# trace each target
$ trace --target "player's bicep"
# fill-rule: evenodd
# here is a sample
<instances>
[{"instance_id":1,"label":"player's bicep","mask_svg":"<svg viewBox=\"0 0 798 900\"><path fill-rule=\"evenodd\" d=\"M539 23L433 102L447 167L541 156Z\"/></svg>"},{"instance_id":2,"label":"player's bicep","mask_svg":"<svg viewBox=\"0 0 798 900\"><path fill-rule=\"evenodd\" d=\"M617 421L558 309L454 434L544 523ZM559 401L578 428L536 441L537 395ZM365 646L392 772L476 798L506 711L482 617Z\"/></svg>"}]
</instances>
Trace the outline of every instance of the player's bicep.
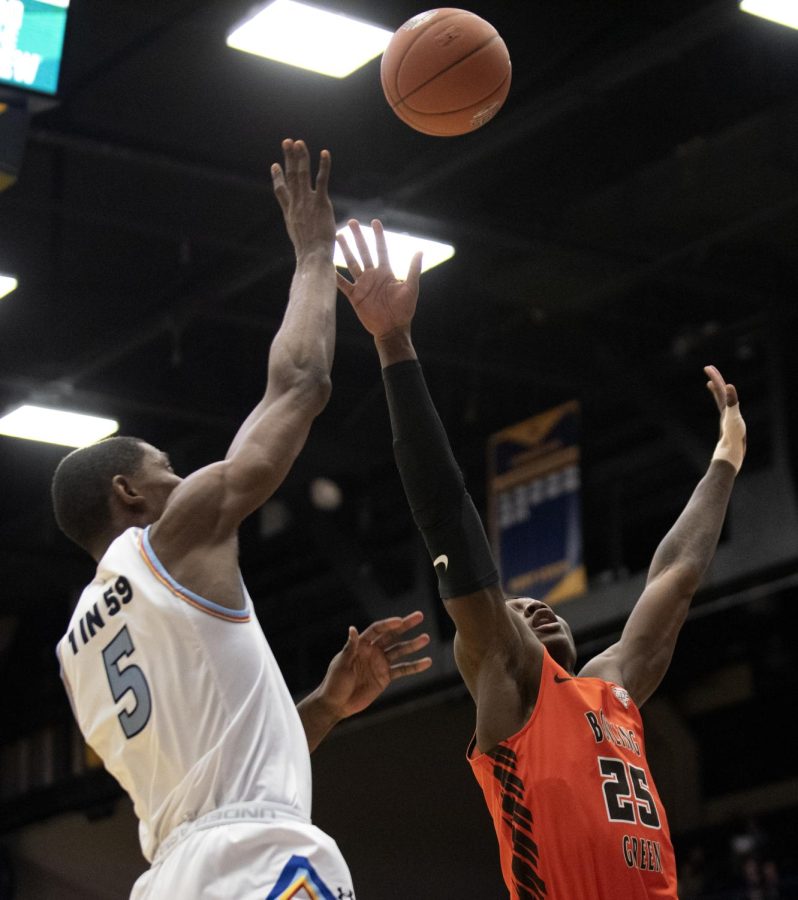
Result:
<instances>
[{"instance_id":1,"label":"player's bicep","mask_svg":"<svg viewBox=\"0 0 798 900\"><path fill-rule=\"evenodd\" d=\"M513 614L508 608L501 588L496 585L466 596L445 600L446 610L456 625L456 659L463 676L470 679L477 678L482 670L495 665L513 672L521 670L529 663L537 648L542 657L542 647L530 632L526 641L513 620Z\"/></svg>"},{"instance_id":2,"label":"player's bicep","mask_svg":"<svg viewBox=\"0 0 798 900\"><path fill-rule=\"evenodd\" d=\"M268 499L279 487L306 441L312 419L296 398L286 394L264 408L251 424L247 435L227 459L209 465L188 476L174 491L161 518L151 529L154 542L174 548L223 543L236 533L241 522Z\"/></svg>"},{"instance_id":3,"label":"player's bicep","mask_svg":"<svg viewBox=\"0 0 798 900\"><path fill-rule=\"evenodd\" d=\"M282 396L266 408L251 428L246 438L224 462L224 490L221 513L235 526L264 503L281 485L306 441L314 418L303 405L301 398L289 394Z\"/></svg>"},{"instance_id":4,"label":"player's bicep","mask_svg":"<svg viewBox=\"0 0 798 900\"><path fill-rule=\"evenodd\" d=\"M478 658L490 651L492 647L510 632L511 625L503 594L498 584L467 595L443 600L447 612L456 626L460 647L471 656Z\"/></svg>"},{"instance_id":5,"label":"player's bicep","mask_svg":"<svg viewBox=\"0 0 798 900\"><path fill-rule=\"evenodd\" d=\"M484 752L518 731L528 719L537 697L544 652L542 644L529 629L516 622L514 614L508 610L501 592L497 590L496 606L469 617L464 628L459 625L455 639L455 661L477 707L476 737L479 748ZM466 618L461 608L460 619ZM490 603L483 597L481 603ZM453 601L447 601L448 608Z\"/></svg>"},{"instance_id":6,"label":"player's bicep","mask_svg":"<svg viewBox=\"0 0 798 900\"><path fill-rule=\"evenodd\" d=\"M642 705L658 687L670 664L679 634L689 608L691 594L682 588L680 579L673 573L666 573L648 583L627 621L619 641L586 665L580 674L586 674L621 684L630 694L638 706Z\"/></svg>"}]
</instances>

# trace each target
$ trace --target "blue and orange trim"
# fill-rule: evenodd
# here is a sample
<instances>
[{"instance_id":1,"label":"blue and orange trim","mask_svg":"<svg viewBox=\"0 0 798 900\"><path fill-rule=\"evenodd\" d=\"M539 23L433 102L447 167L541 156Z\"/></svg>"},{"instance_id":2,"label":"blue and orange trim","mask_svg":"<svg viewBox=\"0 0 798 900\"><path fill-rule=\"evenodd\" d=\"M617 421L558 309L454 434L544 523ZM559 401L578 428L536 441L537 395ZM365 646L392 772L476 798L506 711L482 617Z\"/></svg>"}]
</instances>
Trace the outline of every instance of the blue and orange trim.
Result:
<instances>
[{"instance_id":1,"label":"blue and orange trim","mask_svg":"<svg viewBox=\"0 0 798 900\"><path fill-rule=\"evenodd\" d=\"M158 558L152 548L149 538L149 526L142 531L139 546L141 556L152 573L168 590L180 599L199 610L213 616L230 622L241 623L250 621L251 614L249 609L235 610L213 602L183 586L170 575Z\"/></svg>"}]
</instances>

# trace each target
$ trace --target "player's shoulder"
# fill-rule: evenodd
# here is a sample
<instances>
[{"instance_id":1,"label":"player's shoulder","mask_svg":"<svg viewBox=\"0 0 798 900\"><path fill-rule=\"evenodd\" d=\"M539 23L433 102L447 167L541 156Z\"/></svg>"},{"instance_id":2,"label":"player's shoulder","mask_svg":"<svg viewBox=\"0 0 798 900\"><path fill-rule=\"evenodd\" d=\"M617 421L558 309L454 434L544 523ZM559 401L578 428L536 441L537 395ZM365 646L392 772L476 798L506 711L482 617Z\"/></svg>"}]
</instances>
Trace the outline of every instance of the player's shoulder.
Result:
<instances>
[{"instance_id":1,"label":"player's shoulder","mask_svg":"<svg viewBox=\"0 0 798 900\"><path fill-rule=\"evenodd\" d=\"M160 517L149 526L149 541L159 554L168 557L178 556L199 545L216 543L229 536L222 525L226 521L224 506L230 487L229 461L224 460L211 463L197 470L183 480L171 493Z\"/></svg>"}]
</instances>

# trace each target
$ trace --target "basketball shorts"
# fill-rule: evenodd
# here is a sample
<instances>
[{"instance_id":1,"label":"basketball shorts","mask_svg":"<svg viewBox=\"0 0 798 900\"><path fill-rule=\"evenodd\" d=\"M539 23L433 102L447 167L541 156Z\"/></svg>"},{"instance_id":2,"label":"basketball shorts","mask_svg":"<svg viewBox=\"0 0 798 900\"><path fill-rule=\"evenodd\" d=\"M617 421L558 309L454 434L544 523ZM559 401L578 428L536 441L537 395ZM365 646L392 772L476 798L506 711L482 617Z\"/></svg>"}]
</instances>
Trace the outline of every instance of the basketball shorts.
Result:
<instances>
[{"instance_id":1,"label":"basketball shorts","mask_svg":"<svg viewBox=\"0 0 798 900\"><path fill-rule=\"evenodd\" d=\"M304 819L259 817L253 815L253 803L225 807L175 829L161 845L149 870L135 882L130 900L356 900L349 870L334 840Z\"/></svg>"}]
</instances>

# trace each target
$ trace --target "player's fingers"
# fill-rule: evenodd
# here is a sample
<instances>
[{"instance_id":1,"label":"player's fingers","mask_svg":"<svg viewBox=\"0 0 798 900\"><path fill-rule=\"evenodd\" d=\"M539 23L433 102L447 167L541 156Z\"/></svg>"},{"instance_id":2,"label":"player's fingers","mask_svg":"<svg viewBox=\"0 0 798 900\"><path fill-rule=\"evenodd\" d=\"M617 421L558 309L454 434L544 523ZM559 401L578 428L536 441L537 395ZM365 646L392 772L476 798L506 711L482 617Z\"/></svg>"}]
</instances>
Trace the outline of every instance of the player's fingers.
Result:
<instances>
[{"instance_id":1,"label":"player's fingers","mask_svg":"<svg viewBox=\"0 0 798 900\"><path fill-rule=\"evenodd\" d=\"M301 140L294 141L293 152L295 161L297 178L300 186L309 190L311 189L310 168L310 158L306 143Z\"/></svg>"},{"instance_id":2,"label":"player's fingers","mask_svg":"<svg viewBox=\"0 0 798 900\"><path fill-rule=\"evenodd\" d=\"M392 646L385 651L388 658L391 662L413 654L417 652L430 643L430 634L424 633L410 640L401 642Z\"/></svg>"},{"instance_id":3,"label":"player's fingers","mask_svg":"<svg viewBox=\"0 0 798 900\"><path fill-rule=\"evenodd\" d=\"M376 245L378 266L389 269L391 268L383 225L379 219L373 219L371 223Z\"/></svg>"},{"instance_id":4,"label":"player's fingers","mask_svg":"<svg viewBox=\"0 0 798 900\"><path fill-rule=\"evenodd\" d=\"M355 654L359 640L358 630L353 626L349 625L347 639L343 648L342 652L344 656L351 656Z\"/></svg>"},{"instance_id":5,"label":"player's fingers","mask_svg":"<svg viewBox=\"0 0 798 900\"><path fill-rule=\"evenodd\" d=\"M726 384L720 373L715 366L709 365L704 367L704 372L709 379L707 386L714 398L720 411L726 406Z\"/></svg>"},{"instance_id":6,"label":"player's fingers","mask_svg":"<svg viewBox=\"0 0 798 900\"><path fill-rule=\"evenodd\" d=\"M327 149L321 151L318 170L316 178L316 191L326 194L327 192L331 167L331 155Z\"/></svg>"},{"instance_id":7,"label":"player's fingers","mask_svg":"<svg viewBox=\"0 0 798 900\"><path fill-rule=\"evenodd\" d=\"M403 630L409 629L421 623L424 619L424 613L420 610L416 610L402 617L402 624Z\"/></svg>"},{"instance_id":8,"label":"player's fingers","mask_svg":"<svg viewBox=\"0 0 798 900\"><path fill-rule=\"evenodd\" d=\"M274 163L271 167L271 175L274 192L279 204L285 213L287 207L288 199L287 190L285 182L285 176L282 168L278 163Z\"/></svg>"},{"instance_id":9,"label":"player's fingers","mask_svg":"<svg viewBox=\"0 0 798 900\"><path fill-rule=\"evenodd\" d=\"M407 284L417 293L418 293L423 258L423 252L419 251L414 254L411 260L406 279Z\"/></svg>"},{"instance_id":10,"label":"player's fingers","mask_svg":"<svg viewBox=\"0 0 798 900\"><path fill-rule=\"evenodd\" d=\"M430 668L433 660L429 657L425 657L415 661L397 664L390 667L391 680L393 680L422 672Z\"/></svg>"},{"instance_id":11,"label":"player's fingers","mask_svg":"<svg viewBox=\"0 0 798 900\"><path fill-rule=\"evenodd\" d=\"M738 404L739 400L737 392L735 386L731 384L726 384L726 404L728 407L732 407Z\"/></svg>"},{"instance_id":12,"label":"player's fingers","mask_svg":"<svg viewBox=\"0 0 798 900\"><path fill-rule=\"evenodd\" d=\"M713 384L718 388L723 388L725 385L725 380L719 370L713 365L709 365L704 368L704 372Z\"/></svg>"},{"instance_id":13,"label":"player's fingers","mask_svg":"<svg viewBox=\"0 0 798 900\"><path fill-rule=\"evenodd\" d=\"M348 300L350 298L354 287L354 284L344 277L342 273L336 271L336 279L338 288Z\"/></svg>"},{"instance_id":14,"label":"player's fingers","mask_svg":"<svg viewBox=\"0 0 798 900\"><path fill-rule=\"evenodd\" d=\"M362 638L374 643L381 637L395 630L401 625L402 619L399 617L391 617L371 623L361 634Z\"/></svg>"},{"instance_id":15,"label":"player's fingers","mask_svg":"<svg viewBox=\"0 0 798 900\"><path fill-rule=\"evenodd\" d=\"M284 169L286 182L295 180L296 168L294 154L294 141L291 139L284 139L281 144L284 156Z\"/></svg>"},{"instance_id":16,"label":"player's fingers","mask_svg":"<svg viewBox=\"0 0 798 900\"><path fill-rule=\"evenodd\" d=\"M413 613L401 618L389 620L392 624L390 628L382 630L378 637L374 643L384 650L393 646L397 638L409 630L419 625L424 620L424 614L420 611L414 611Z\"/></svg>"},{"instance_id":17,"label":"player's fingers","mask_svg":"<svg viewBox=\"0 0 798 900\"><path fill-rule=\"evenodd\" d=\"M724 405L724 401L723 397L719 397L715 386L710 380L706 384L707 389L712 396L715 401L716 405L721 412Z\"/></svg>"},{"instance_id":18,"label":"player's fingers","mask_svg":"<svg viewBox=\"0 0 798 900\"><path fill-rule=\"evenodd\" d=\"M704 372L715 390L722 390L725 384L723 379L716 367L711 365L709 365L704 367Z\"/></svg>"},{"instance_id":19,"label":"player's fingers","mask_svg":"<svg viewBox=\"0 0 798 900\"><path fill-rule=\"evenodd\" d=\"M336 240L342 252L346 265L354 279L358 279L362 274L362 270L344 235L342 234L336 234Z\"/></svg>"},{"instance_id":20,"label":"player's fingers","mask_svg":"<svg viewBox=\"0 0 798 900\"><path fill-rule=\"evenodd\" d=\"M360 223L356 220L352 219L348 223L354 239L364 269L373 268L373 263L372 256L361 228Z\"/></svg>"}]
</instances>

